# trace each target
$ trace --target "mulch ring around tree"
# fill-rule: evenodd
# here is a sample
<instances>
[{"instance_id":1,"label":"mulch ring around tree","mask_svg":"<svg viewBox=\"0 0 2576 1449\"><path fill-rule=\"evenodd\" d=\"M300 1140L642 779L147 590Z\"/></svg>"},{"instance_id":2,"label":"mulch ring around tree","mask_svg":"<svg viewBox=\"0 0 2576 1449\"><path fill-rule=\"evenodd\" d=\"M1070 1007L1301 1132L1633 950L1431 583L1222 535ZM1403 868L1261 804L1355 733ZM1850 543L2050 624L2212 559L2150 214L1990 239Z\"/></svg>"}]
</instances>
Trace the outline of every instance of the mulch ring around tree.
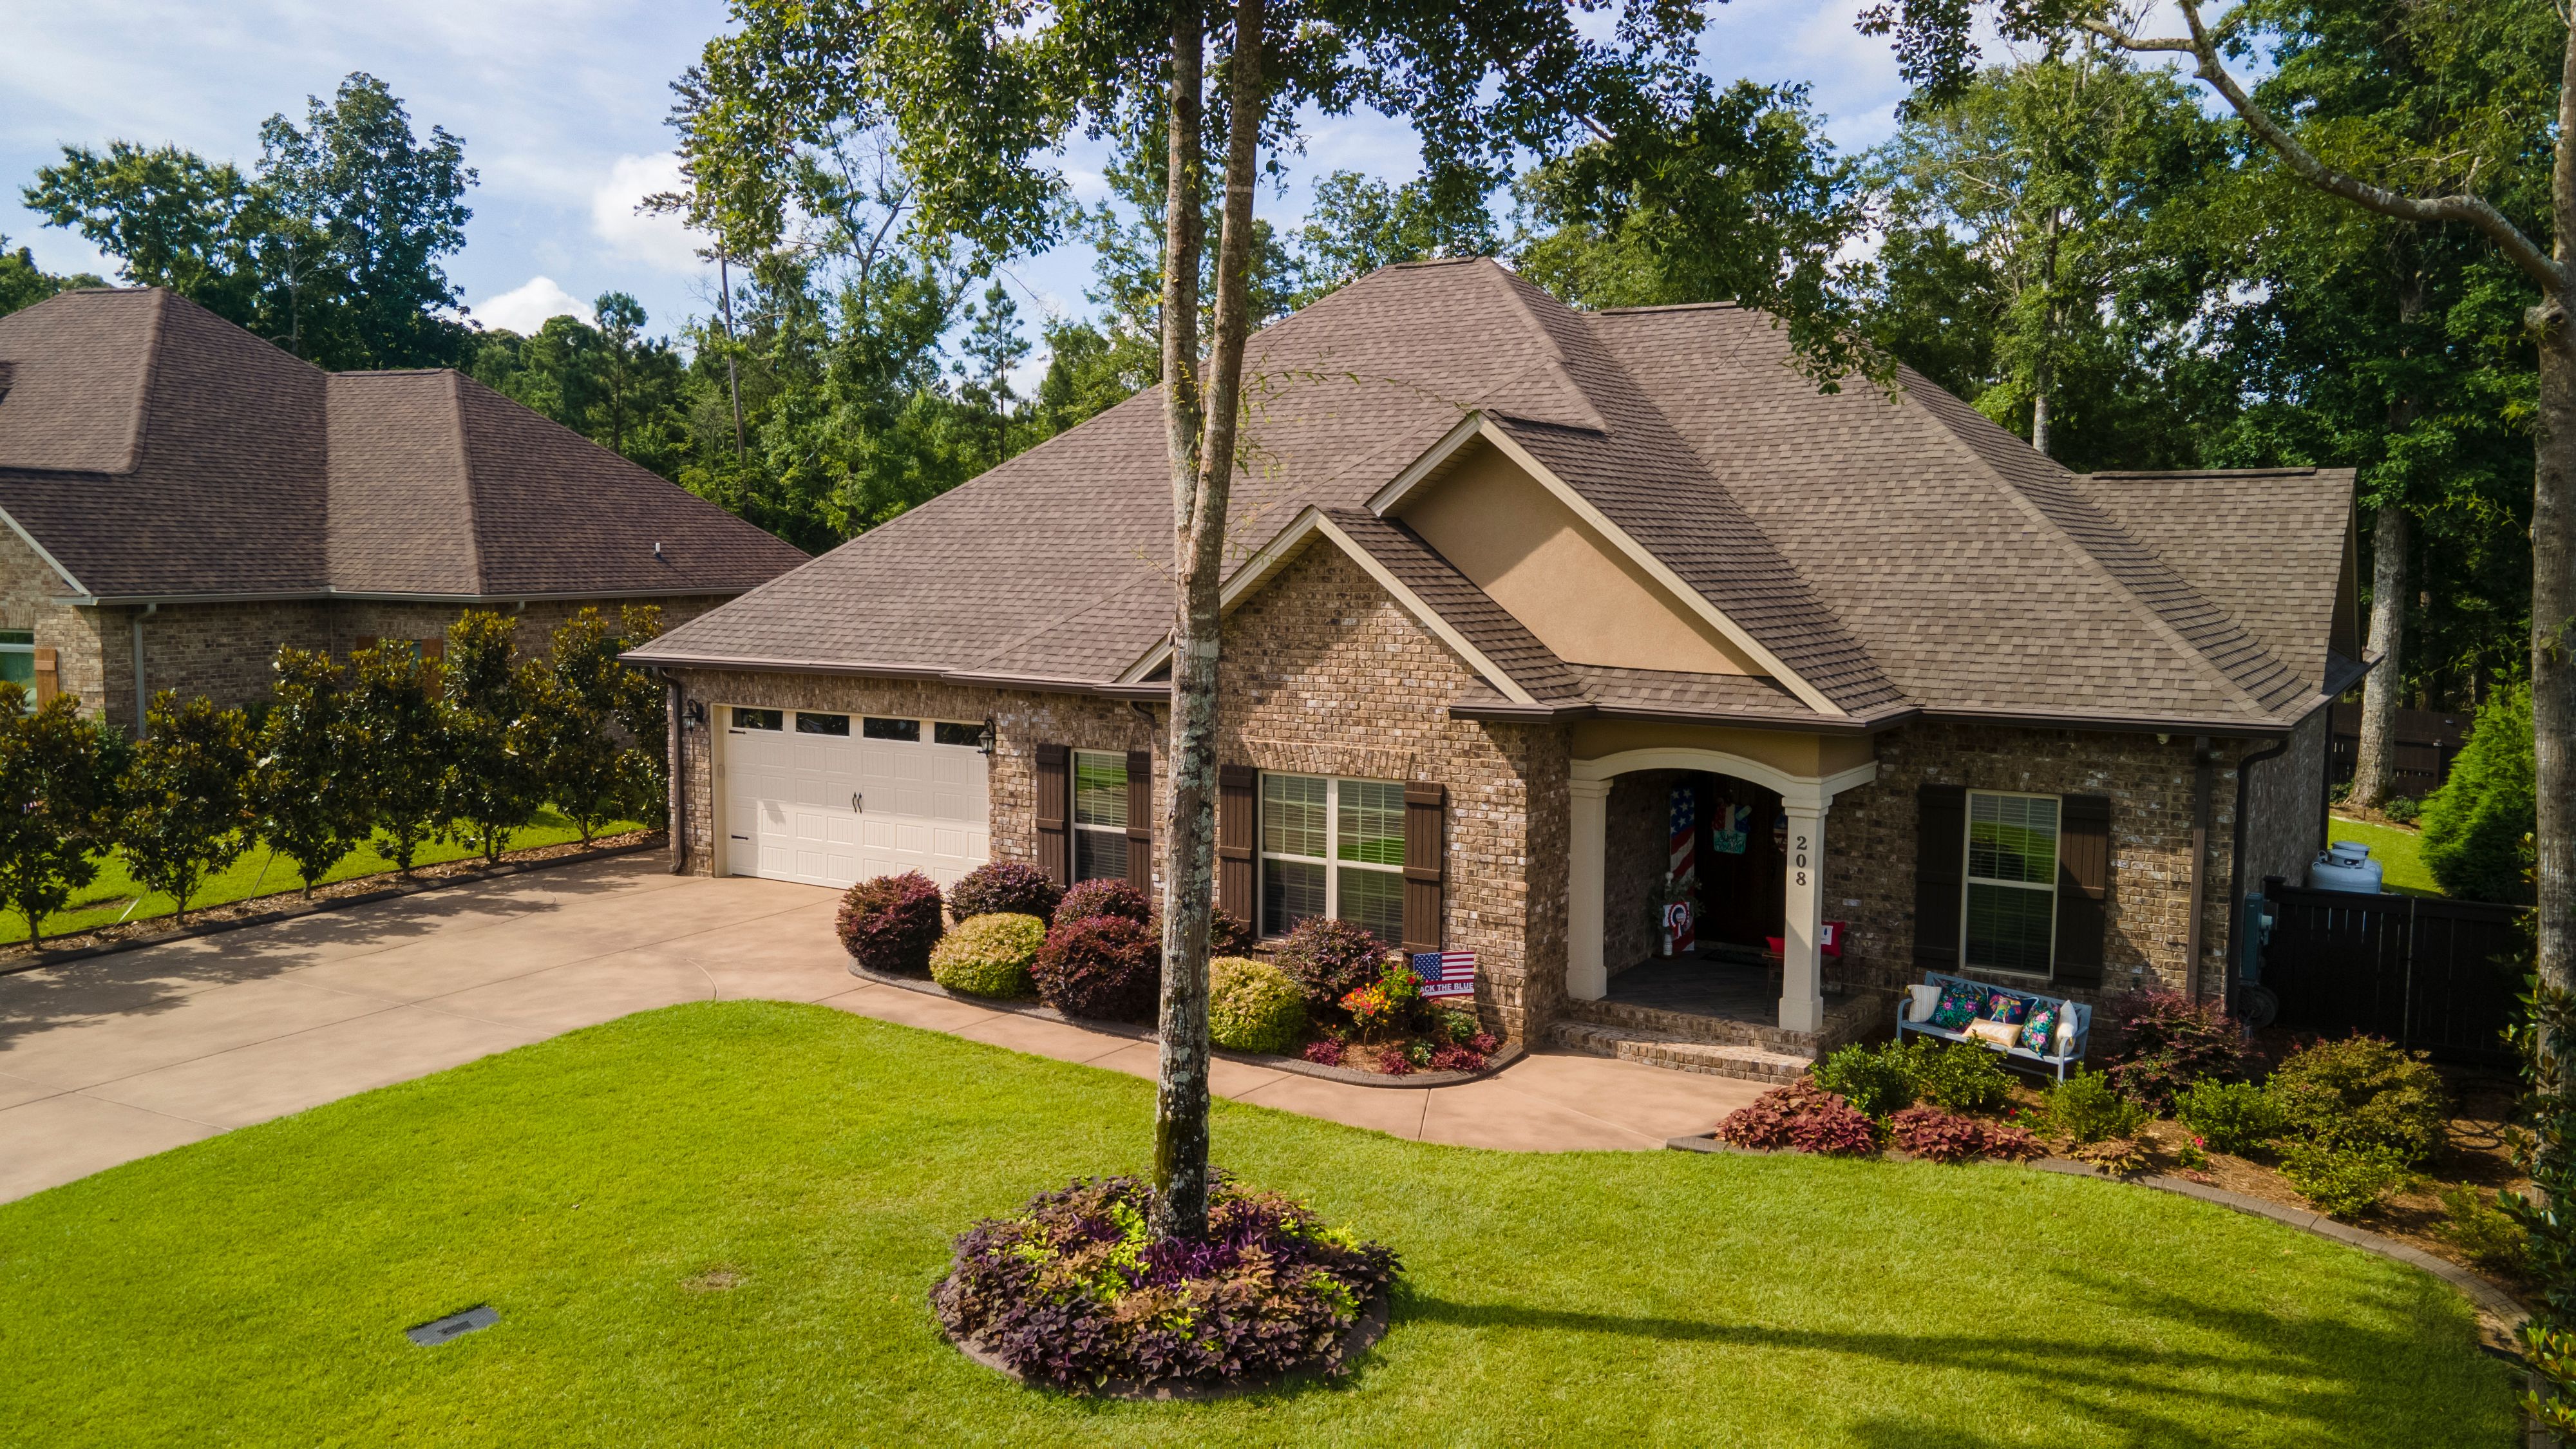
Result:
<instances>
[{"instance_id":1,"label":"mulch ring around tree","mask_svg":"<svg viewBox=\"0 0 2576 1449\"><path fill-rule=\"evenodd\" d=\"M1212 1402L1264 1391L1296 1388L1346 1376L1359 1359L1383 1337L1389 1325L1389 1296L1381 1292L1364 1305L1359 1316L1338 1344L1337 1364L1331 1369L1314 1360L1280 1373L1219 1384L1156 1382L1150 1384L1114 1379L1084 1392L1086 1397L1139 1401ZM966 1359L1010 1378L1023 1386L1049 1392L1063 1392L1018 1372L997 1355L942 1329L943 1335Z\"/></svg>"},{"instance_id":2,"label":"mulch ring around tree","mask_svg":"<svg viewBox=\"0 0 2576 1449\"><path fill-rule=\"evenodd\" d=\"M1519 1042L1507 1042L1487 1058L1486 1067L1476 1071L1418 1070L1402 1076L1315 1063L1299 1057L1243 1052L1212 1046L1212 1055L1227 1061L1353 1085L1387 1088L1432 1088L1475 1081L1498 1073L1527 1055ZM1156 1029L1141 1024L1072 1017L1036 1001L980 997L952 991L927 978L873 971L851 962L850 973L863 980L928 995L944 997L968 1005L1062 1023L1086 1031L1137 1041L1156 1041Z\"/></svg>"}]
</instances>

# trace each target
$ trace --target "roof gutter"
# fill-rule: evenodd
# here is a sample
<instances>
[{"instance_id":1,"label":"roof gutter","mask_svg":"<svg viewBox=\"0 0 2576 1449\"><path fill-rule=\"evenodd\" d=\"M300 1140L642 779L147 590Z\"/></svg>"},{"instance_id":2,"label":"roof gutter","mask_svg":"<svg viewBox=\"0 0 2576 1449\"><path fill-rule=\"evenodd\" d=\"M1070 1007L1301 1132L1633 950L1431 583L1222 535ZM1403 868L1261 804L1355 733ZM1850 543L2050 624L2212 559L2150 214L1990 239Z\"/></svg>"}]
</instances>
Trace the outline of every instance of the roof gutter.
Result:
<instances>
[{"instance_id":1,"label":"roof gutter","mask_svg":"<svg viewBox=\"0 0 2576 1449\"><path fill-rule=\"evenodd\" d=\"M1879 716L1861 718L1820 716L1801 719L1588 702L1522 705L1504 701L1459 701L1448 705L1448 714L1453 719L1513 723L1556 723L1598 718L1774 730L1786 732L1859 736L1879 733L1913 719L1918 712L1910 709Z\"/></svg>"},{"instance_id":2,"label":"roof gutter","mask_svg":"<svg viewBox=\"0 0 2576 1449\"><path fill-rule=\"evenodd\" d=\"M543 602L737 595L759 586L758 582L735 585L698 585L636 589L509 593L480 595L322 589L252 592L176 594L84 594L51 598L48 602L61 607L131 607L192 604L329 601L418 603L470 606Z\"/></svg>"},{"instance_id":3,"label":"roof gutter","mask_svg":"<svg viewBox=\"0 0 2576 1449\"><path fill-rule=\"evenodd\" d=\"M620 659L629 664L669 670L686 669L728 672L784 673L845 677L863 677L1152 702L1168 700L1172 689L1169 681L1121 682L996 674L911 665L814 661L779 658L690 656L656 653L648 649L625 652Z\"/></svg>"}]
</instances>

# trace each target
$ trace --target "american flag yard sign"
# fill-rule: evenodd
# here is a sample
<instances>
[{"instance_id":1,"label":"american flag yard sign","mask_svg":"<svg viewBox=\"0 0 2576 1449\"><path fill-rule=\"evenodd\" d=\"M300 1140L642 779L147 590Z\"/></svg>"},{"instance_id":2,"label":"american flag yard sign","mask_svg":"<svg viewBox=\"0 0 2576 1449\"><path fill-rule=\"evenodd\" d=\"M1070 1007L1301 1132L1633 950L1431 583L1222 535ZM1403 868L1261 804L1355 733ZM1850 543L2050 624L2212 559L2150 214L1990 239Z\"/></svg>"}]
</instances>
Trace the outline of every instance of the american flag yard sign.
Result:
<instances>
[{"instance_id":1,"label":"american flag yard sign","mask_svg":"<svg viewBox=\"0 0 2576 1449\"><path fill-rule=\"evenodd\" d=\"M1669 877L1678 899L1666 908L1667 956L1690 951L1695 948L1695 925L1689 901L1691 887L1695 884L1696 793L1692 785L1675 785L1671 795L1669 849Z\"/></svg>"},{"instance_id":2,"label":"american flag yard sign","mask_svg":"<svg viewBox=\"0 0 2576 1449\"><path fill-rule=\"evenodd\" d=\"M1428 999L1462 997L1473 997L1475 990L1476 959L1474 951L1414 952L1410 958L1411 967L1422 982L1421 996Z\"/></svg>"}]
</instances>

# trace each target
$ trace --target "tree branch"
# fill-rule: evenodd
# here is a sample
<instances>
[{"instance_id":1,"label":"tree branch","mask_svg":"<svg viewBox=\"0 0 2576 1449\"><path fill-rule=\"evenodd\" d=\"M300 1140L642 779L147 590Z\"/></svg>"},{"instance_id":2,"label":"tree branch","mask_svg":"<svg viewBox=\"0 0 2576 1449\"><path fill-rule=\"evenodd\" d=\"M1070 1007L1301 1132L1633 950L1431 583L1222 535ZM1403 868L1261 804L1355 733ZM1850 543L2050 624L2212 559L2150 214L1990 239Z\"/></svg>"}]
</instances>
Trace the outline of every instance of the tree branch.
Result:
<instances>
[{"instance_id":1,"label":"tree branch","mask_svg":"<svg viewBox=\"0 0 2576 1449\"><path fill-rule=\"evenodd\" d=\"M2254 101L2226 70L2194 0L2178 0L2191 33L2188 38L2144 38L2097 19L2081 21L2082 28L2131 53L2181 53L2196 59L2195 75L2218 91L2259 138L2308 184L2381 215L2417 223L2461 222L2477 230L2553 297L2570 290L2570 271L2483 198L2467 195L2414 198L2380 187L2326 164L2297 141L2266 109Z\"/></svg>"}]
</instances>

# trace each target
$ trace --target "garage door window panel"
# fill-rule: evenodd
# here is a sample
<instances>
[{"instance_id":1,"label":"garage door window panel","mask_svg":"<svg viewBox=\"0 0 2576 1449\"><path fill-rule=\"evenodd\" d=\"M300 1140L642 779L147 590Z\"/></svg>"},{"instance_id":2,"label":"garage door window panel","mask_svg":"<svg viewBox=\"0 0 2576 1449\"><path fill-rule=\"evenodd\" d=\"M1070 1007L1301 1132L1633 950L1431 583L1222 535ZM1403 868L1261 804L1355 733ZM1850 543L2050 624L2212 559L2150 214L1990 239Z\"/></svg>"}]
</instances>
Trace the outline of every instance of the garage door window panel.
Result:
<instances>
[{"instance_id":1,"label":"garage door window panel","mask_svg":"<svg viewBox=\"0 0 2576 1449\"><path fill-rule=\"evenodd\" d=\"M796 715L796 731L801 734L843 737L850 736L850 718L844 714L811 713L799 711Z\"/></svg>"},{"instance_id":2,"label":"garage door window panel","mask_svg":"<svg viewBox=\"0 0 2576 1449\"><path fill-rule=\"evenodd\" d=\"M917 720L874 717L866 717L863 722L863 736L868 739L910 742L919 742L921 735L921 722Z\"/></svg>"}]
</instances>

